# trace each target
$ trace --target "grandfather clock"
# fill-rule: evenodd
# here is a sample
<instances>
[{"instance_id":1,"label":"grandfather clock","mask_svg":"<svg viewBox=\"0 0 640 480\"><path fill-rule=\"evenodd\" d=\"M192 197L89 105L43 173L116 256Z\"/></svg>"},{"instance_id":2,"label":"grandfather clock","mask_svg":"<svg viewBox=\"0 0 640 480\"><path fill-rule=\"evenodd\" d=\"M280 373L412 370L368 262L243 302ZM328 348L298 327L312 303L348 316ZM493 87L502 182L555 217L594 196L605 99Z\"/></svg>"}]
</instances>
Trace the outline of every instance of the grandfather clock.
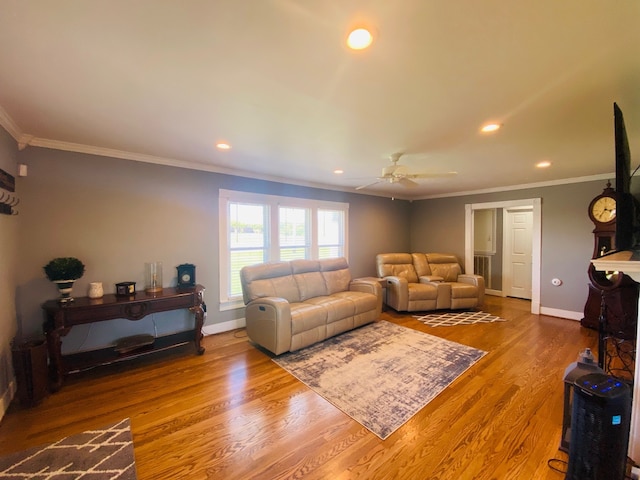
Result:
<instances>
[{"instance_id":1,"label":"grandfather clock","mask_svg":"<svg viewBox=\"0 0 640 480\"><path fill-rule=\"evenodd\" d=\"M606 187L601 194L595 197L590 203L588 209L589 216L595 226L593 231L594 237L594 249L592 258L600 257L610 251L615 249L616 219L616 210L617 198L615 190L611 186L609 181Z\"/></svg>"},{"instance_id":2,"label":"grandfather clock","mask_svg":"<svg viewBox=\"0 0 640 480\"><path fill-rule=\"evenodd\" d=\"M602 307L605 306L606 332L623 339L635 339L636 333L638 290L638 284L622 272L608 272L596 271L592 264L589 264L588 275L590 280L588 297L584 310L584 317L581 321L582 326L598 329ZM617 194L608 181L606 188L589 203L588 214L595 226L593 231L594 237L594 247L592 258L596 258L615 250L616 216Z\"/></svg>"}]
</instances>

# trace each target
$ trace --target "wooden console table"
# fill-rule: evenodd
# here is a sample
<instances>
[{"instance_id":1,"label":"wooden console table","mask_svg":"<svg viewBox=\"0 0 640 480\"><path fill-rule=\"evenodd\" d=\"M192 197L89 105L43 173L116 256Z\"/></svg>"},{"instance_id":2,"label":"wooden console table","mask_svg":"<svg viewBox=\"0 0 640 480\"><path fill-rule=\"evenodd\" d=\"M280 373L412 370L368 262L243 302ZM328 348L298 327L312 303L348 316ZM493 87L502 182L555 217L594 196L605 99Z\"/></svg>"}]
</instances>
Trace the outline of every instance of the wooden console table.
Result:
<instances>
[{"instance_id":1,"label":"wooden console table","mask_svg":"<svg viewBox=\"0 0 640 480\"><path fill-rule=\"evenodd\" d=\"M161 292L150 294L140 291L128 296L105 295L101 298L76 297L73 302L61 304L56 300L47 301L42 306L45 315L44 330L47 341L52 390L56 391L61 387L64 375L101 365L105 365L194 342L197 354L204 354L204 349L201 345L204 318L203 285L187 288L164 288ZM180 309L187 309L195 315L195 326L193 330L157 338L152 345L123 354L119 354L112 348L66 355L61 354L61 337L67 335L73 326L123 318L134 321L139 320L149 314Z\"/></svg>"}]
</instances>

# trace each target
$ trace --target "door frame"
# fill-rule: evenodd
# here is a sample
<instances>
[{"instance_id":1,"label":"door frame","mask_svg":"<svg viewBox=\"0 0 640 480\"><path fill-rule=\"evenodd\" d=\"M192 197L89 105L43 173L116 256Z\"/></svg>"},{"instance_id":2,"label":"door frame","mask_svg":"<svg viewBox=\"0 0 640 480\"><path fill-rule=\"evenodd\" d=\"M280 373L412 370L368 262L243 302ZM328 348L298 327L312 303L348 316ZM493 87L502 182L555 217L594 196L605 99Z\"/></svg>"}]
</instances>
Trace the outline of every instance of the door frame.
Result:
<instances>
[{"instance_id":1,"label":"door frame","mask_svg":"<svg viewBox=\"0 0 640 480\"><path fill-rule=\"evenodd\" d=\"M517 207L531 207L533 212L532 237L532 286L531 313L536 314L540 314L540 289L541 267L541 198L531 198L531 199L465 204L465 272L474 272L473 261L474 252L473 247L473 210L498 208L505 209Z\"/></svg>"}]
</instances>

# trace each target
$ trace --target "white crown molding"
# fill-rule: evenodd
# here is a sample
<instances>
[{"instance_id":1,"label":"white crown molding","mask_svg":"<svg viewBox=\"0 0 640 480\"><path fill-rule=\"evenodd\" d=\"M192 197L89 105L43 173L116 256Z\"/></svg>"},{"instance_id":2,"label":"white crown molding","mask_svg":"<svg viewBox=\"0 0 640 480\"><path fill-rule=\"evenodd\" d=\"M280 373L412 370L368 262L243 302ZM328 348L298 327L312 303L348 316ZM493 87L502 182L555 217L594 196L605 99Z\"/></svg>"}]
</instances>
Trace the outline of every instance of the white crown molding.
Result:
<instances>
[{"instance_id":1,"label":"white crown molding","mask_svg":"<svg viewBox=\"0 0 640 480\"><path fill-rule=\"evenodd\" d=\"M446 194L427 196L414 199L415 200L422 200L463 196L479 194L494 193L527 189L571 184L574 183L582 183L591 181L615 179L615 173L607 173L588 176L576 177L569 178L550 181L533 183L499 187L487 189L482 189L469 191L457 192Z\"/></svg>"},{"instance_id":2,"label":"white crown molding","mask_svg":"<svg viewBox=\"0 0 640 480\"><path fill-rule=\"evenodd\" d=\"M19 127L3 108L0 105L0 124L19 144L20 138L24 135Z\"/></svg>"},{"instance_id":3,"label":"white crown molding","mask_svg":"<svg viewBox=\"0 0 640 480\"><path fill-rule=\"evenodd\" d=\"M0 105L0 124L16 141L20 150L30 146L115 158L196 170L218 173L292 185L373 196L377 196L400 200L410 201L452 197L526 189L615 178L614 173L572 178L553 181L502 187L412 198L401 194L394 194L374 192L356 192L352 187L342 187L267 175L257 174L253 172L191 162L180 160L87 145L41 138L24 133L4 109Z\"/></svg>"}]
</instances>

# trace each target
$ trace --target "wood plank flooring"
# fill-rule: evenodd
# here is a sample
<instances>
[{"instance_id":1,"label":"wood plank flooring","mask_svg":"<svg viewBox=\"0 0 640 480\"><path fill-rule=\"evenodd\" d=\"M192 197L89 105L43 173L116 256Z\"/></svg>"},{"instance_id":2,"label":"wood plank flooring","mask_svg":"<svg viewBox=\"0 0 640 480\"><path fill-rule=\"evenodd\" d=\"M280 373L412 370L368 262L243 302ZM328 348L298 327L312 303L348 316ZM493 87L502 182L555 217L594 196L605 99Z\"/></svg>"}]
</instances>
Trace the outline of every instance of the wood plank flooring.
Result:
<instances>
[{"instance_id":1,"label":"wood plank flooring","mask_svg":"<svg viewBox=\"0 0 640 480\"><path fill-rule=\"evenodd\" d=\"M427 327L410 316L390 311L383 312L383 319L490 352L384 442L270 361L272 357L249 343L243 329L204 338L205 354L197 357L189 349L147 361L89 371L69 376L61 390L30 410L14 401L0 424L0 455L47 442L130 417L139 480L182 479L452 479L564 479L564 475L549 468L549 459L568 459L559 449L562 420L564 370L586 346L596 351L598 336L575 321L530 314L528 301L488 296L483 309L509 321L456 327Z\"/></svg>"}]
</instances>

